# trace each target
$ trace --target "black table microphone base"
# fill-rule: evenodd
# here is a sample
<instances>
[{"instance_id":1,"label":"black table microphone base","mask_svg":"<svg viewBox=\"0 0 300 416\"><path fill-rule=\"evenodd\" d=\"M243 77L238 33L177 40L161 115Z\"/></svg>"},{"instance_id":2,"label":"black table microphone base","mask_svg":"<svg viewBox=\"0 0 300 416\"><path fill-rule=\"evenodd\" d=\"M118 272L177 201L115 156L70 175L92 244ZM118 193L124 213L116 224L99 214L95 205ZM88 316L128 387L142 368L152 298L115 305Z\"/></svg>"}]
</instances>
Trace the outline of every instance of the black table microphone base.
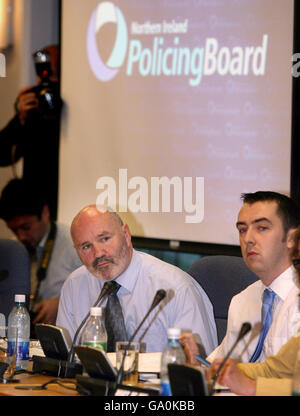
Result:
<instances>
[{"instance_id":1,"label":"black table microphone base","mask_svg":"<svg viewBox=\"0 0 300 416\"><path fill-rule=\"evenodd\" d=\"M128 390L128 395L132 395L134 392L138 395L155 396L159 395L159 389L153 388L146 388L131 386L120 384L116 386L115 382L103 379L90 377L89 376L77 375L76 377L77 385L76 390L81 394L93 396L111 396L115 395L117 389Z\"/></svg>"},{"instance_id":2,"label":"black table microphone base","mask_svg":"<svg viewBox=\"0 0 300 416\"><path fill-rule=\"evenodd\" d=\"M77 384L76 389L80 394L96 396L109 396L113 395L115 383L107 380L94 378L86 376L78 375L76 377Z\"/></svg>"},{"instance_id":3,"label":"black table microphone base","mask_svg":"<svg viewBox=\"0 0 300 416\"><path fill-rule=\"evenodd\" d=\"M56 377L67 378L75 378L77 374L82 374L83 368L81 364L74 362L70 363L65 360L60 360L47 357L33 356L33 364L32 371L36 373L41 373L49 375L52 375Z\"/></svg>"}]
</instances>

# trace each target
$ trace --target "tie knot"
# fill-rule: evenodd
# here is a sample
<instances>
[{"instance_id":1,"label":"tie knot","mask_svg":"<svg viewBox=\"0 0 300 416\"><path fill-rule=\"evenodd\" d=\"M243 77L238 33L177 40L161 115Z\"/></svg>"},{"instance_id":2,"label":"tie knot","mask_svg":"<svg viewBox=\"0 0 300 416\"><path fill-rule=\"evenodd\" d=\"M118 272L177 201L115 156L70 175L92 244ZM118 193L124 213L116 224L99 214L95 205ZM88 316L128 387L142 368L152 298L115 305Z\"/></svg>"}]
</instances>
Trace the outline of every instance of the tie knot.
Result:
<instances>
[{"instance_id":1,"label":"tie knot","mask_svg":"<svg viewBox=\"0 0 300 416\"><path fill-rule=\"evenodd\" d=\"M273 304L274 299L276 295L276 293L270 289L266 288L264 291L263 296L263 304L269 305L269 306Z\"/></svg>"},{"instance_id":2,"label":"tie knot","mask_svg":"<svg viewBox=\"0 0 300 416\"><path fill-rule=\"evenodd\" d=\"M103 288L109 291L109 294L116 294L120 288L122 286L115 281L110 281L105 283Z\"/></svg>"}]
</instances>

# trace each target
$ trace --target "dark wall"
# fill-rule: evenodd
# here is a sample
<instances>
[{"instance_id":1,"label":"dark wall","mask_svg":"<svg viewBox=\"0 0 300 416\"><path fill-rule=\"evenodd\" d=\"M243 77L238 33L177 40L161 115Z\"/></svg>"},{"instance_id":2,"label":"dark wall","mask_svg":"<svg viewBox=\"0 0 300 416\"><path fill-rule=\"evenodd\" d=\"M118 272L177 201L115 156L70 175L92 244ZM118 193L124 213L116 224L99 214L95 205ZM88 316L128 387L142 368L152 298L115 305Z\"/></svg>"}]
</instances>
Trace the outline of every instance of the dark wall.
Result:
<instances>
[{"instance_id":1,"label":"dark wall","mask_svg":"<svg viewBox=\"0 0 300 416\"><path fill-rule=\"evenodd\" d=\"M299 158L300 154L300 89L300 76L296 77L293 75L292 82L293 93L292 96L292 137L291 160L291 196L296 199L300 202L300 162ZM300 56L300 1L295 0L294 5L294 41L293 52L294 54L299 53ZM297 72L300 74L300 67ZM296 60L300 62L300 57Z\"/></svg>"}]
</instances>

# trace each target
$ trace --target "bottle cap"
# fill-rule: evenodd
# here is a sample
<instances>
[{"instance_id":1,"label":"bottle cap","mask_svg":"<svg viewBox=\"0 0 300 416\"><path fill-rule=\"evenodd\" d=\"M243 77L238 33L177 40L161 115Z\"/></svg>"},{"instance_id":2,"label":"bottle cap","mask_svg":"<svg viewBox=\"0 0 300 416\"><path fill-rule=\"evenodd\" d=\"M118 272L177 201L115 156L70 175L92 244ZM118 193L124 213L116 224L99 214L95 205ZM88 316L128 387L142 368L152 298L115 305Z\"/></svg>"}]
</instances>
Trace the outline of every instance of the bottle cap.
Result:
<instances>
[{"instance_id":1,"label":"bottle cap","mask_svg":"<svg viewBox=\"0 0 300 416\"><path fill-rule=\"evenodd\" d=\"M177 328L169 328L167 334L168 332L168 338L179 338L181 334L181 329Z\"/></svg>"},{"instance_id":2,"label":"bottle cap","mask_svg":"<svg viewBox=\"0 0 300 416\"><path fill-rule=\"evenodd\" d=\"M15 297L15 302L21 303L25 303L25 295L23 294L16 294Z\"/></svg>"},{"instance_id":3,"label":"bottle cap","mask_svg":"<svg viewBox=\"0 0 300 416\"><path fill-rule=\"evenodd\" d=\"M90 315L93 316L101 316L102 314L102 308L100 307L91 307L90 310Z\"/></svg>"}]
</instances>

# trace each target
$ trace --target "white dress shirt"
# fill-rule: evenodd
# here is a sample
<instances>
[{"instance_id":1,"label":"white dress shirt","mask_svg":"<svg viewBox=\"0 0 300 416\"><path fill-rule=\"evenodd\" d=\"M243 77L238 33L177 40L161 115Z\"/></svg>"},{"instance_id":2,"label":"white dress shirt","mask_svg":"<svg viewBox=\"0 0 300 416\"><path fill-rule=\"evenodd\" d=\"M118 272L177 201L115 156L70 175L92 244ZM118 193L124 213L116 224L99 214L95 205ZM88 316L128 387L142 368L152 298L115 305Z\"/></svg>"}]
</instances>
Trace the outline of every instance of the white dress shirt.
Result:
<instances>
[{"instance_id":1,"label":"white dress shirt","mask_svg":"<svg viewBox=\"0 0 300 416\"><path fill-rule=\"evenodd\" d=\"M191 331L198 334L207 354L217 346L217 338L212 306L206 294L197 282L190 276L177 267L162 261L148 254L133 250L133 255L129 267L115 280L122 286L117 293L122 307L128 337L130 337L146 314L152 303L155 293L160 289L165 289L168 295L150 315L138 333L135 341L140 340L141 335L144 334L142 341L146 344L146 352L160 352L167 346L167 329L173 327ZM90 308L96 300L104 284L104 281L92 275L84 265L71 274L63 286L61 294L56 325L67 329L72 337ZM105 306L106 300L99 306Z\"/></svg>"},{"instance_id":2,"label":"white dress shirt","mask_svg":"<svg viewBox=\"0 0 300 416\"><path fill-rule=\"evenodd\" d=\"M226 334L221 344L208 356L208 360L211 361L216 358L221 358L225 356L236 340L242 324L247 321L252 325L252 329L239 343L233 352L232 357L243 362L248 362L252 355L257 344L262 324L261 321L262 297L264 289L267 287L259 280L249 286L244 290L232 298L229 308ZM299 289L296 284L296 274L295 269L291 266L271 283L270 287L276 294L274 301L272 310L273 318L271 326L265 339L262 353L256 362L262 362L269 356L277 353L283 344L285 344L296 331L299 325L299 316L298 312L299 296Z\"/></svg>"}]
</instances>

